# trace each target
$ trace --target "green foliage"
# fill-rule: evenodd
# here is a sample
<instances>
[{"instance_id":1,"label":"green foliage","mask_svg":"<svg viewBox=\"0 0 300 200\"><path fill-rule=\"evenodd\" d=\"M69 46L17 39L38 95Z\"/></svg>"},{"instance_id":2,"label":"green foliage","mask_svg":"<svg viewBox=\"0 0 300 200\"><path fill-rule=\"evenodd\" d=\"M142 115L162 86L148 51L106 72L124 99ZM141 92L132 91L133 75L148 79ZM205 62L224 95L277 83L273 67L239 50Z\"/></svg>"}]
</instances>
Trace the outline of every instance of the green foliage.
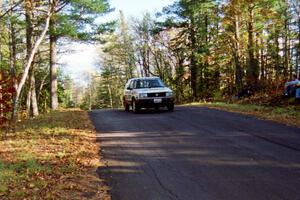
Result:
<instances>
[{"instance_id":1,"label":"green foliage","mask_svg":"<svg viewBox=\"0 0 300 200\"><path fill-rule=\"evenodd\" d=\"M245 0L179 0L162 10L154 20L147 12L141 19L133 19L127 22L121 12L119 20L101 24L96 24L96 19L112 10L107 0L65 0L60 2L52 19L49 34L57 38L64 37L71 39L85 41L100 41L104 43L104 47L101 53L101 79L96 82L97 87L93 89L95 95L84 100L83 108L94 107L118 107L122 105L122 90L127 79L138 76L159 76L173 89L177 102L182 102L205 99L220 99L220 94L228 97L236 94L249 84L256 90L268 91L275 87L278 93L285 80L298 70L300 54L299 37L300 33L299 6L296 0L259 0L255 1ZM27 24L22 16L25 11L24 5L11 1L5 1L3 9L15 5L15 9L1 18L0 23L0 66L2 70L8 71L13 65L17 76L23 73L23 65L26 60L26 46L24 42ZM43 86L37 89L39 109L47 110L50 99L49 87L48 64L49 57L47 50L49 43L45 41L35 59L36 86ZM61 81L58 88L59 100L66 107L73 105L70 89L64 88ZM43 27L44 13L36 10L35 17L31 20L34 26L33 39L40 34ZM47 2L34 3L32 9L45 8ZM30 87L26 85L22 100L22 105L26 106L26 96ZM14 45L16 61L12 60Z\"/></svg>"},{"instance_id":2,"label":"green foliage","mask_svg":"<svg viewBox=\"0 0 300 200\"><path fill-rule=\"evenodd\" d=\"M107 0L72 0L70 1L71 7L72 5L71 11L79 12L83 10L89 14L102 14L109 11L110 10L110 6Z\"/></svg>"},{"instance_id":3,"label":"green foliage","mask_svg":"<svg viewBox=\"0 0 300 200\"><path fill-rule=\"evenodd\" d=\"M246 0L238 1L232 0L228 1L204 0L178 0L173 4L164 8L162 12L157 14L158 20L154 20L147 14L140 20L135 19L130 22L131 26L127 26L126 33L122 31L122 24L127 24L122 21L122 16L116 32L107 37L107 44L104 49L102 68L103 72L102 76L112 80L109 84L118 86L117 79L123 82L130 77L127 72L132 71L134 76L160 76L174 91L177 103L202 99L209 100L218 100L235 95L246 87L251 86L256 92L260 90L269 91L273 88L280 88L286 79L297 70L297 64L300 56L298 42L300 33L296 26L300 27L295 1L267 0L250 1ZM100 98L105 99L109 93L107 92ZM122 91L122 87L116 87L118 91ZM120 97L116 97L115 101L119 101Z\"/></svg>"},{"instance_id":4,"label":"green foliage","mask_svg":"<svg viewBox=\"0 0 300 200\"><path fill-rule=\"evenodd\" d=\"M78 40L89 41L97 38L96 35L101 32L111 31L112 27L114 26L114 22L110 22L103 24L98 24L94 21L99 17L111 11L109 4L107 0L86 0L82 1L76 0L72 0L70 1L66 1L66 5L64 9L54 15L53 20L55 23L51 30L51 34L55 35L58 37L67 37Z\"/></svg>"},{"instance_id":5,"label":"green foliage","mask_svg":"<svg viewBox=\"0 0 300 200\"><path fill-rule=\"evenodd\" d=\"M51 48L56 45L59 38L63 37L72 40L91 41L93 42L100 39L99 33L113 30L114 22L110 22L105 24L100 24L96 22L97 19L112 10L107 0L87 0L81 1L77 0L47 1L29 1L5 1L1 2L0 15L0 71L4 71L11 74L15 81L15 86L24 73L24 66L28 59L36 40L44 28L46 15L44 11L53 6L54 12L50 20L50 24L48 32L50 40L44 40L39 47L29 71L35 78L35 84L28 80L34 80L28 77L20 97L20 107L22 110L22 116L27 117L31 116L33 110L48 111L51 100L55 95L50 93L50 85L56 81L56 73L50 77L49 68L49 58L51 58L51 64L50 68L52 69L53 63L57 63L56 56L49 55L50 52L56 52L56 49L49 51L49 41L51 41ZM58 78L57 90L58 100L62 107L75 107L74 102L72 102L72 88L65 88L63 79L59 73ZM36 92L37 109L34 96Z\"/></svg>"}]
</instances>

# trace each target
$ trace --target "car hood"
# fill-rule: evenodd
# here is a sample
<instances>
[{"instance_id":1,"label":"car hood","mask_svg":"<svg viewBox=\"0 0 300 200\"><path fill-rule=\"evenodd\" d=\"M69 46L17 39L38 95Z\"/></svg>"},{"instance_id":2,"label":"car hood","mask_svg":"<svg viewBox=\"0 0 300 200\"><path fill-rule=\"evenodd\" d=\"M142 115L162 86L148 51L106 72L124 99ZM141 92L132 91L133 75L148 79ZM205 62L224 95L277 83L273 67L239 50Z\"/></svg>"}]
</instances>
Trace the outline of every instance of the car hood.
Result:
<instances>
[{"instance_id":1,"label":"car hood","mask_svg":"<svg viewBox=\"0 0 300 200\"><path fill-rule=\"evenodd\" d=\"M170 88L166 87L161 87L159 88L149 88L137 89L137 92L140 93L150 93L165 92L172 92L172 90Z\"/></svg>"}]
</instances>

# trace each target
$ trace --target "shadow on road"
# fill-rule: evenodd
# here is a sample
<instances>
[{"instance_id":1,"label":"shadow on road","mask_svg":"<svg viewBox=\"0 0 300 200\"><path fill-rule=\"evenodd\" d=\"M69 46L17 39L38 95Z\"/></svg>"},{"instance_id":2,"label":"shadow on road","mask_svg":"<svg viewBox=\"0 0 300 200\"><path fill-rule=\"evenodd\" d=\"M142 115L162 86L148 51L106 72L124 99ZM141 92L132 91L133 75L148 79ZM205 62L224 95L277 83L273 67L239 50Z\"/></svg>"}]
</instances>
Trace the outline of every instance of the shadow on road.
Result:
<instances>
[{"instance_id":1,"label":"shadow on road","mask_svg":"<svg viewBox=\"0 0 300 200\"><path fill-rule=\"evenodd\" d=\"M190 108L179 108L174 112L156 111L146 111L140 114L129 113L120 110L102 111L90 113L98 132L98 141L101 146L106 166L98 169L99 176L108 180L112 189L113 199L186 199L190 200L195 199L297 199L300 195L300 180L296 177L300 177L300 154L296 148L300 143L299 129L283 126L275 123L258 120L254 118L226 112L206 109Z\"/></svg>"}]
</instances>

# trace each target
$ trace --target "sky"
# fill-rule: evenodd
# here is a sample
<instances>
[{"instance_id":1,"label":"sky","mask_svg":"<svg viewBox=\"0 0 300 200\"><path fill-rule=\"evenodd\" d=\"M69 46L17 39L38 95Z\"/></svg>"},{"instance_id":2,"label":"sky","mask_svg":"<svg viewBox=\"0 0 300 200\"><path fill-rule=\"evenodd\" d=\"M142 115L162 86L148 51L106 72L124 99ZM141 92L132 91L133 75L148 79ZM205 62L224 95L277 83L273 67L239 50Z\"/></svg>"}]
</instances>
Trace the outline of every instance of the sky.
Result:
<instances>
[{"instance_id":1,"label":"sky","mask_svg":"<svg viewBox=\"0 0 300 200\"><path fill-rule=\"evenodd\" d=\"M114 6L117 12L119 11L117 10L122 10L126 16L136 16L140 15L146 11L152 12L156 12L161 10L164 6L170 5L175 1L173 0L112 0L110 1L113 8Z\"/></svg>"},{"instance_id":2,"label":"sky","mask_svg":"<svg viewBox=\"0 0 300 200\"><path fill-rule=\"evenodd\" d=\"M69 75L76 82L82 83L86 80L87 74L96 70L100 68L96 64L97 59L99 60L96 50L97 48L96 46L91 44L77 43L72 43L67 45L61 46L60 52L64 52L69 49L70 51L67 53L59 53L59 62L61 66L61 69L64 73ZM153 14L160 11L164 7L172 4L176 0L110 0L110 4L112 8L115 8L115 11L106 16L102 17L106 20L117 19L119 15L119 11L122 10L126 18L135 17L139 18L146 12Z\"/></svg>"}]
</instances>

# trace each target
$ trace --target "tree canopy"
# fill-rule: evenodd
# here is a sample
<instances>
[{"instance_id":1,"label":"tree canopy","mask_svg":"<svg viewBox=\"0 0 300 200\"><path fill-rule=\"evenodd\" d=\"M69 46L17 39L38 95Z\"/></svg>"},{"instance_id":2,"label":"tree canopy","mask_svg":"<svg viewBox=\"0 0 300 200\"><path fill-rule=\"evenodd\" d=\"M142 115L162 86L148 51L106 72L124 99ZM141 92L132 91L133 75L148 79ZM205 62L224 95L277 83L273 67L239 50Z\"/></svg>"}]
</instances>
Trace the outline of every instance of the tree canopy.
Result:
<instances>
[{"instance_id":1,"label":"tree canopy","mask_svg":"<svg viewBox=\"0 0 300 200\"><path fill-rule=\"evenodd\" d=\"M126 19L121 11L117 22L98 24L96 19L112 10L107 0L53 0L43 1L21 0L3 0L0 5L0 62L1 72L10 75L17 92L15 96L15 110L26 110L27 115L37 115L39 110L56 109L62 99L71 101L72 92L68 91L69 98L62 98L64 89L74 90L72 82L63 80L57 67L57 41L61 38L68 38L75 41L84 41L101 42L101 50L99 50L99 64L101 73L93 79L83 103L89 107L120 107L122 103L122 92L125 82L130 78L138 76L160 76L174 91L176 102L180 103L203 100L212 100L229 99L248 90L258 93L280 94L285 81L291 78L294 73L299 76L300 54L300 6L297 0L178 0L163 9L155 17L147 13L139 18ZM72 104L64 102L65 106Z\"/></svg>"},{"instance_id":2,"label":"tree canopy","mask_svg":"<svg viewBox=\"0 0 300 200\"><path fill-rule=\"evenodd\" d=\"M129 78L133 76L159 76L173 89L178 103L202 100L218 100L235 96L247 89L257 93L267 92L274 94L282 94L284 82L291 78L294 73L299 76L300 54L300 7L296 0L260 0L256 1L248 0L179 0L161 10L155 18L146 13L142 18L125 21L121 14L116 32L107 35L107 44L100 56L103 60L100 64L103 70L103 80L111 80L106 83L117 90L112 90L111 102L115 106L121 106L122 84ZM106 90L103 83L101 89Z\"/></svg>"}]
</instances>

